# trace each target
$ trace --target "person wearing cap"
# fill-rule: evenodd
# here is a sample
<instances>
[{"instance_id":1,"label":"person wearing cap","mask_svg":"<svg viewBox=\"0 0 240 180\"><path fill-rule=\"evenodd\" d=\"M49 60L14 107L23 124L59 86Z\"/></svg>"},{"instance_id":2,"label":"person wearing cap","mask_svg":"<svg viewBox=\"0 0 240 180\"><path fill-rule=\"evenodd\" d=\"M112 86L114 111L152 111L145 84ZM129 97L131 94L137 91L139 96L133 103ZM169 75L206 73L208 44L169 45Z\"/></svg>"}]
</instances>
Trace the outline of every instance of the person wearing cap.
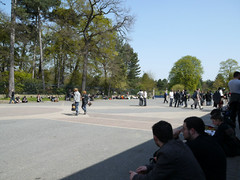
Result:
<instances>
[{"instance_id":1,"label":"person wearing cap","mask_svg":"<svg viewBox=\"0 0 240 180\"><path fill-rule=\"evenodd\" d=\"M234 129L224 121L223 117L221 113L221 110L217 109L215 109L210 112L212 122L217 128L214 135L213 136L223 149L227 157L231 157L238 156L240 155L240 140L236 137Z\"/></svg>"},{"instance_id":2,"label":"person wearing cap","mask_svg":"<svg viewBox=\"0 0 240 180\"><path fill-rule=\"evenodd\" d=\"M79 108L78 107L80 102L81 96L81 95L78 90L78 88L74 88L74 98L76 109L76 116L78 116L79 112Z\"/></svg>"}]
</instances>

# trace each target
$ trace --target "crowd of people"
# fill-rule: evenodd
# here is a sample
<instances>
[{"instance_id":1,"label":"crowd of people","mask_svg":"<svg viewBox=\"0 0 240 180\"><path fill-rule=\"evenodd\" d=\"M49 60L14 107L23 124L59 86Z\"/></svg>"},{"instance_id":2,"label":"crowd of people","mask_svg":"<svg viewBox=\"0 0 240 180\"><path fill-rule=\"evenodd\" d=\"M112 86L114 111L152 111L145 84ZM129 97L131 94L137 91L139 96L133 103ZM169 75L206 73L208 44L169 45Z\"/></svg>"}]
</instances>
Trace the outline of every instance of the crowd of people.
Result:
<instances>
[{"instance_id":1,"label":"crowd of people","mask_svg":"<svg viewBox=\"0 0 240 180\"><path fill-rule=\"evenodd\" d=\"M240 130L240 72L235 72L233 80L228 83L231 95L228 104L228 110L223 110L222 102L222 94L220 94L221 97L218 102L214 101L217 108L212 110L210 114L210 117L214 126L216 126L216 130L214 134L210 135L206 133L204 121L201 118L194 116L186 118L183 122L183 126L177 129L173 130L171 124L165 121L160 121L152 126L152 130L154 142L159 148L153 155L148 165L139 166L135 171L129 170L130 180L170 179L192 179L211 180L215 179L220 180L226 180L226 174L227 164L226 157L240 156L240 141L237 137L235 132L236 126L236 118L238 118L239 128ZM201 110L201 104L199 96L201 91L198 88L192 98L195 102L190 106L194 107L198 106ZM174 93L172 90L169 94L170 98L170 106L173 106ZM182 133L186 143L179 139L179 134ZM181 103L177 100L175 100L175 106L177 106ZM181 94L178 90L175 94ZM185 90L181 93L184 94Z\"/></svg>"}]
</instances>

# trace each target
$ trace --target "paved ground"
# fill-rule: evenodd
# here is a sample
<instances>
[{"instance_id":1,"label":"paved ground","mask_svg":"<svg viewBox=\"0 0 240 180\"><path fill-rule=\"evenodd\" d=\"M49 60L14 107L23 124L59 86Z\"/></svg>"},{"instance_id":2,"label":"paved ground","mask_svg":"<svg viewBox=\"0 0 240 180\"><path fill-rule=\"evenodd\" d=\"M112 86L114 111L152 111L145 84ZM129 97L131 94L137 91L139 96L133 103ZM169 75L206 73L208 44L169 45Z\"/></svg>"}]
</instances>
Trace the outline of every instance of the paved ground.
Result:
<instances>
[{"instance_id":1,"label":"paved ground","mask_svg":"<svg viewBox=\"0 0 240 180\"><path fill-rule=\"evenodd\" d=\"M29 180L52 180L59 179L70 180L74 179L87 180L125 180L129 179L128 170L133 170L140 165L146 164L154 151L157 149L152 139L151 126L160 120L165 120L171 123L174 128L181 126L184 119L190 116L201 116L207 124L211 124L208 115L212 108L206 106L203 111L186 108L171 108L164 104L162 99L156 99L154 100L148 100L148 107L138 107L138 100L112 100L94 101L92 106L88 108L88 114L76 116L71 111L71 102L61 102L55 103L49 102L21 104L0 104L0 180L10 179ZM228 159L228 180L240 179L240 157Z\"/></svg>"}]
</instances>

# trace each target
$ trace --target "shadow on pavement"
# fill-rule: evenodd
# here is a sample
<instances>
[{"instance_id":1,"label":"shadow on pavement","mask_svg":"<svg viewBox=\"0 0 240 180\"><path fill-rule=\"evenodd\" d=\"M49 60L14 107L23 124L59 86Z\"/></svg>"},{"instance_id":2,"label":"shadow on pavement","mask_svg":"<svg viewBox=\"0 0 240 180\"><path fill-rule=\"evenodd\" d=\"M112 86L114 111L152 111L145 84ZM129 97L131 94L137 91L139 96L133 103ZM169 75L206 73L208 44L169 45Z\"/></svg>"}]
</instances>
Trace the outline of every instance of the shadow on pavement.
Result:
<instances>
[{"instance_id":1,"label":"shadow on pavement","mask_svg":"<svg viewBox=\"0 0 240 180\"><path fill-rule=\"evenodd\" d=\"M129 178L129 170L135 170L139 165L143 165L147 164L149 159L153 153L157 148L153 141L153 139L142 144L128 150L110 158L105 160L90 167L79 171L62 179L63 180L128 180Z\"/></svg>"},{"instance_id":2,"label":"shadow on pavement","mask_svg":"<svg viewBox=\"0 0 240 180\"><path fill-rule=\"evenodd\" d=\"M129 170L134 170L141 165L148 164L149 158L151 158L152 154L158 149L153 140L149 140L149 141L134 147L114 156L96 164L85 169L79 171L66 177L62 178L62 180L129 180ZM227 158L227 180L240 180L240 155L239 157ZM210 120L209 115L204 115L206 116L200 117L204 120L205 124L211 124ZM239 128L238 131L238 136L240 133Z\"/></svg>"}]
</instances>

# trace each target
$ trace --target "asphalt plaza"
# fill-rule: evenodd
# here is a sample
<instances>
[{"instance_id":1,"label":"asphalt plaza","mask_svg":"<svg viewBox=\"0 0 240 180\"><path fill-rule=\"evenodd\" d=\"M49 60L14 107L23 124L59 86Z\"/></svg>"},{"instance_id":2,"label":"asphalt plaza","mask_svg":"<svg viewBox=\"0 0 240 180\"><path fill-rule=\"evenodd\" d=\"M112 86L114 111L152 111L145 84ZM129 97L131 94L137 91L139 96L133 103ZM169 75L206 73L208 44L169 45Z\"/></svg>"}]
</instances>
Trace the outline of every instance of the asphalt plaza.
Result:
<instances>
[{"instance_id":1,"label":"asphalt plaza","mask_svg":"<svg viewBox=\"0 0 240 180\"><path fill-rule=\"evenodd\" d=\"M162 99L148 99L146 108L138 106L138 100L100 100L94 101L92 106L87 107L88 111L87 115L83 115L81 110L79 116L75 116L71 109L72 102L67 101L19 104L0 104L0 179L18 179L28 180L37 179L52 180L59 179L100 180L124 180L129 179L128 171L136 169L139 165L143 165L147 163L152 154L157 148L153 142L151 129L152 125L160 120L164 120L170 122L174 128L181 126L184 119L190 116L198 116L203 118L206 124L211 124L209 117L209 113L213 107L206 107L201 111L197 109L168 107L168 104L164 104ZM237 157L228 159L228 179L240 179L240 159Z\"/></svg>"}]
</instances>

